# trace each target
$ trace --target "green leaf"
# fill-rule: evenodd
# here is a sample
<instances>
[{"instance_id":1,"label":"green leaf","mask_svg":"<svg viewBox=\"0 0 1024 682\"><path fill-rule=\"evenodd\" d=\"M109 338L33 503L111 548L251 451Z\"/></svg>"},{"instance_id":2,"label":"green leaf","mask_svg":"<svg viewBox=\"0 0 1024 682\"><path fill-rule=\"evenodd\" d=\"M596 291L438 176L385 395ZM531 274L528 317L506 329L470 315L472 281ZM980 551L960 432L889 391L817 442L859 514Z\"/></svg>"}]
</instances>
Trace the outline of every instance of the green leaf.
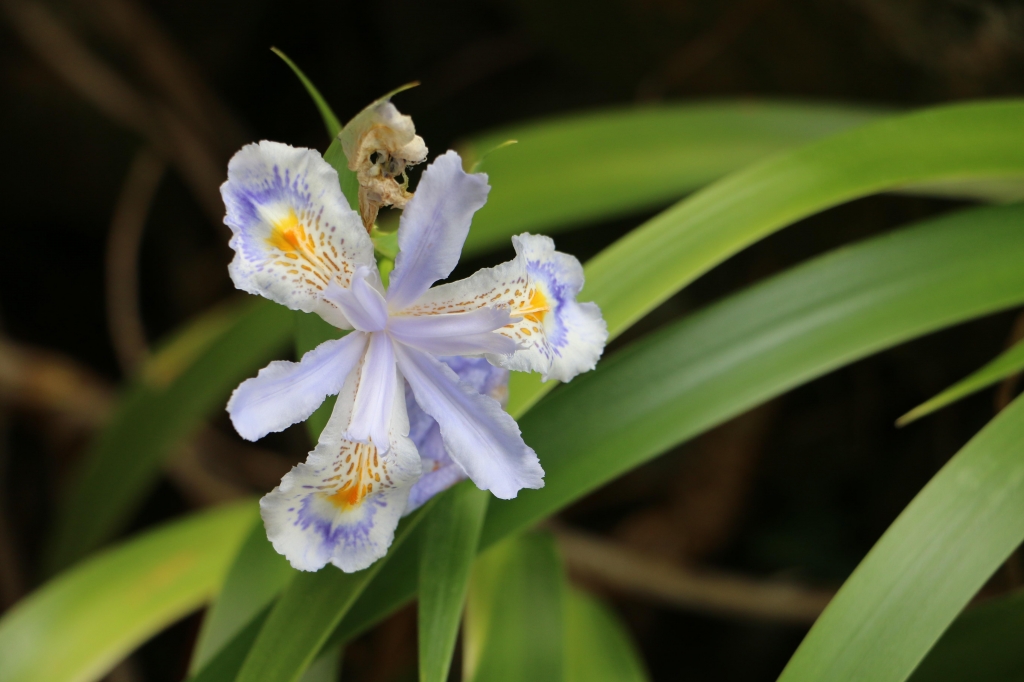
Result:
<instances>
[{"instance_id":1,"label":"green leaf","mask_svg":"<svg viewBox=\"0 0 1024 682\"><path fill-rule=\"evenodd\" d=\"M483 548L544 518L667 449L792 388L873 353L935 330L1024 302L1024 235L1018 227L1024 220L1024 206L971 209L846 247L812 260L733 296L643 339L601 363L596 370L572 380L519 421L525 439L537 452L546 471L544 489L522 491L514 501L491 500L480 544ZM351 637L416 594L415 558L400 550L389 561L387 587L367 591L340 628L345 637Z\"/></svg>"},{"instance_id":2,"label":"green leaf","mask_svg":"<svg viewBox=\"0 0 1024 682\"><path fill-rule=\"evenodd\" d=\"M301 82L314 102L322 118L329 137L333 139L342 131L342 125L316 87L306 76L297 65L278 48L272 46L271 51L281 58L291 69Z\"/></svg>"},{"instance_id":3,"label":"green leaf","mask_svg":"<svg viewBox=\"0 0 1024 682\"><path fill-rule=\"evenodd\" d=\"M223 643L215 653L206 660L199 670L191 672L188 682L229 682L235 678L258 635L269 614L271 606L267 605L246 623L243 628L234 633L227 641Z\"/></svg>"},{"instance_id":4,"label":"green leaf","mask_svg":"<svg viewBox=\"0 0 1024 682\"><path fill-rule=\"evenodd\" d=\"M670 105L636 106L563 116L502 128L473 138L461 148L467 167L511 138L518 143L481 161L480 170L488 174L492 188L487 205L476 214L464 251L472 255L506 242L511 235L525 231L551 233L594 220L604 220L662 206L717 178L766 157L879 118L882 111L862 108L779 102L723 101Z\"/></svg>"},{"instance_id":5,"label":"green leaf","mask_svg":"<svg viewBox=\"0 0 1024 682\"><path fill-rule=\"evenodd\" d=\"M278 353L292 333L292 311L269 301L254 298L234 311L232 321L201 350L184 370L172 378L166 386L155 386L141 380L126 390L110 422L94 440L83 460L83 465L58 510L54 534L47 553L47 565L52 572L69 564L107 540L119 530L156 481L162 461L208 416L223 409L230 394L240 381L255 373Z\"/></svg>"},{"instance_id":6,"label":"green leaf","mask_svg":"<svg viewBox=\"0 0 1024 682\"><path fill-rule=\"evenodd\" d=\"M846 582L809 632L779 679L784 682L808 680L898 682L905 680L965 605L1024 538L1024 400L1018 399L986 426L919 493L876 544Z\"/></svg>"},{"instance_id":7,"label":"green leaf","mask_svg":"<svg viewBox=\"0 0 1024 682\"><path fill-rule=\"evenodd\" d=\"M544 489L522 491L515 500L491 502L482 540L485 544L541 519L672 446L796 386L874 352L961 321L1020 304L1024 299L1024 233L1018 227L1024 219L1024 205L964 210L828 253L763 282L651 335L603 362L595 371L577 377L519 421L525 440L535 448L546 472Z\"/></svg>"},{"instance_id":8,"label":"green leaf","mask_svg":"<svg viewBox=\"0 0 1024 682\"><path fill-rule=\"evenodd\" d=\"M898 426L903 426L932 413L967 396L985 388L1024 369L1024 342L1019 342L990 362L978 370L902 416L896 422Z\"/></svg>"},{"instance_id":9,"label":"green leaf","mask_svg":"<svg viewBox=\"0 0 1024 682\"><path fill-rule=\"evenodd\" d=\"M186 517L129 539L90 558L49 581L13 607L0 621L0 678L6 682L88 682L99 678L140 644L175 621L202 605L218 588L232 558L255 516L255 505L249 500Z\"/></svg>"},{"instance_id":10,"label":"green leaf","mask_svg":"<svg viewBox=\"0 0 1024 682\"><path fill-rule=\"evenodd\" d=\"M440 495L429 518L424 523L424 538L420 556L418 622L419 666L421 682L443 682L447 680L469 583L470 571L477 553L478 542L490 493L479 490L468 480Z\"/></svg>"},{"instance_id":11,"label":"green leaf","mask_svg":"<svg viewBox=\"0 0 1024 682\"><path fill-rule=\"evenodd\" d=\"M562 682L565 668L564 653L564 593L566 589L563 567L554 539L548 533L526 533L506 540L480 556L474 566L466 614L464 649L464 679L471 682L546 682Z\"/></svg>"},{"instance_id":12,"label":"green leaf","mask_svg":"<svg viewBox=\"0 0 1024 682\"><path fill-rule=\"evenodd\" d=\"M565 633L566 682L645 682L647 678L642 662L628 634L611 611L594 598L582 591L571 587L566 593L565 610Z\"/></svg>"},{"instance_id":13,"label":"green leaf","mask_svg":"<svg viewBox=\"0 0 1024 682\"><path fill-rule=\"evenodd\" d=\"M325 646L332 632L369 582L380 572L393 552L399 547L431 507L430 503L401 521L395 535L391 552L368 568L355 573L344 573L332 566L310 573L299 573L290 583L278 599L247 657L237 678L237 682L293 682L299 679Z\"/></svg>"},{"instance_id":14,"label":"green leaf","mask_svg":"<svg viewBox=\"0 0 1024 682\"><path fill-rule=\"evenodd\" d=\"M578 299L599 304L613 338L703 273L754 242L809 215L862 196L924 182L985 180L1024 177L1024 142L1019 133L1019 123L1024 117L1024 100L1009 100L944 106L883 120L806 145L795 151L776 156L716 182L645 223L586 263L586 284ZM529 406L554 385L533 380L515 384L509 407Z\"/></svg>"},{"instance_id":15,"label":"green leaf","mask_svg":"<svg viewBox=\"0 0 1024 682\"><path fill-rule=\"evenodd\" d=\"M261 614L265 617L269 606L281 591L296 574L285 558L275 551L267 538L262 519L256 518L245 541L235 557L222 589L205 615L190 665L190 672L194 674L209 663L232 640ZM239 666L248 649L247 645L238 661ZM254 640L257 633L253 632L248 645Z\"/></svg>"},{"instance_id":16,"label":"green leaf","mask_svg":"<svg viewBox=\"0 0 1024 682\"><path fill-rule=\"evenodd\" d=\"M981 605L971 608L961 615L945 633L910 677L910 682L1000 682L1024 679L1024 650L1020 645L1021 634L1024 630L1024 590L1008 596L989 600Z\"/></svg>"}]
</instances>

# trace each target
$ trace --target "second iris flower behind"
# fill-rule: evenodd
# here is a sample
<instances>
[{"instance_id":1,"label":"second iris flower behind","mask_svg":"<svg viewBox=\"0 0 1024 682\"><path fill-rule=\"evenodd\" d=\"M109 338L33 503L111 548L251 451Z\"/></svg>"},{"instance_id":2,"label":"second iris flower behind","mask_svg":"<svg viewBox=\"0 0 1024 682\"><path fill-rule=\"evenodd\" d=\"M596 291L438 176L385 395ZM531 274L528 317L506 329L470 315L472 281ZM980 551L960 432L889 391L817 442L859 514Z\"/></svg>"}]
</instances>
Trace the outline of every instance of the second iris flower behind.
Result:
<instances>
[{"instance_id":1,"label":"second iris flower behind","mask_svg":"<svg viewBox=\"0 0 1024 682\"><path fill-rule=\"evenodd\" d=\"M243 437L254 440L308 418L328 395L339 394L335 409L314 450L260 504L272 545L299 570L317 570L329 562L348 572L363 569L385 554L416 484L413 507L464 475L502 499L514 498L520 489L543 487L543 471L533 450L523 441L517 424L494 397L503 369L533 371L564 382L596 365L608 334L597 305L574 300L583 283L583 269L575 258L555 251L550 238L525 234L513 238L517 258L459 281L437 286L456 266L474 213L483 206L490 188L485 175L465 173L456 152L445 153L427 167L400 220L397 257L387 290L383 287L368 234L342 194L336 171L315 151L267 141L245 147L231 160L223 192L235 255L229 270L236 287L295 309L315 313L348 335L319 345L296 362L274 362L238 387L227 405L233 424ZM414 429L423 433L420 453L410 436L410 410Z\"/></svg>"}]
</instances>

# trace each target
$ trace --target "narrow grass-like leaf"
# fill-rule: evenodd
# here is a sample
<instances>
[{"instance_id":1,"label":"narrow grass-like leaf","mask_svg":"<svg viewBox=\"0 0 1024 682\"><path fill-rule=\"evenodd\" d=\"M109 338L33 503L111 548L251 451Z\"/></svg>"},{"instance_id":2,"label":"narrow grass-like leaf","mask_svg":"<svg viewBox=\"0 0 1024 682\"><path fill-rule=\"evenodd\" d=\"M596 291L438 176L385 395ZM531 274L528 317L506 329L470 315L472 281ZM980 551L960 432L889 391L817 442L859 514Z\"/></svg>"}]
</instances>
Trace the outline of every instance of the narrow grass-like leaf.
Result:
<instances>
[{"instance_id":1,"label":"narrow grass-like leaf","mask_svg":"<svg viewBox=\"0 0 1024 682\"><path fill-rule=\"evenodd\" d=\"M473 254L506 242L510 236L525 231L549 233L593 220L604 220L664 205L717 178L776 153L875 120L883 112L864 108L781 102L713 101L682 104L632 107L570 115L506 127L473 138L461 147L467 167L502 143L514 138L517 144L483 160L478 169L488 174L492 188L487 205L476 214L464 251Z\"/></svg>"},{"instance_id":2,"label":"narrow grass-like leaf","mask_svg":"<svg viewBox=\"0 0 1024 682\"><path fill-rule=\"evenodd\" d=\"M469 582L471 568L475 558L489 494L476 488L470 481L456 486L440 496L431 514L424 522L424 539L420 554L418 624L419 666L421 682L443 682L447 680Z\"/></svg>"},{"instance_id":3,"label":"narrow grass-like leaf","mask_svg":"<svg viewBox=\"0 0 1024 682\"><path fill-rule=\"evenodd\" d=\"M565 682L645 682L647 678L642 662L628 634L608 608L586 593L571 586L566 592L565 611Z\"/></svg>"},{"instance_id":4,"label":"narrow grass-like leaf","mask_svg":"<svg viewBox=\"0 0 1024 682\"><path fill-rule=\"evenodd\" d=\"M896 422L900 427L932 413L1024 369L1024 342L1019 342L978 370L902 416Z\"/></svg>"},{"instance_id":5,"label":"narrow grass-like leaf","mask_svg":"<svg viewBox=\"0 0 1024 682\"><path fill-rule=\"evenodd\" d=\"M655 333L608 359L593 372L579 376L519 421L525 440L535 448L546 471L544 489L522 491L515 500L491 502L484 531L484 544L540 519L670 447L795 386L868 354L960 321L1024 302L1024 233L1018 227L1024 219L1024 205L965 210L840 249L799 266Z\"/></svg>"},{"instance_id":6,"label":"narrow grass-like leaf","mask_svg":"<svg viewBox=\"0 0 1024 682\"><path fill-rule=\"evenodd\" d=\"M141 381L127 390L108 426L96 437L84 459L84 464L58 511L55 533L49 548L47 566L52 571L69 564L111 537L124 523L155 482L162 460L209 415L223 409L231 392L240 381L254 374L280 350L292 333L292 314L287 308L262 299L252 299L238 309L232 323L209 343L188 367L161 388Z\"/></svg>"},{"instance_id":7,"label":"narrow grass-like leaf","mask_svg":"<svg viewBox=\"0 0 1024 682\"><path fill-rule=\"evenodd\" d=\"M547 472L544 489L522 491L514 501L491 500L481 540L482 548L532 524L680 442L829 371L917 336L1024 302L1024 235L1018 227L1024 220L1024 206L966 210L832 252L772 278L663 329L602 362L595 371L576 378L520 420L525 440L535 448ZM415 556L399 550L389 562L387 588L367 591L340 629L349 638L415 595Z\"/></svg>"},{"instance_id":8,"label":"narrow grass-like leaf","mask_svg":"<svg viewBox=\"0 0 1024 682\"><path fill-rule=\"evenodd\" d=\"M468 682L562 682L564 678L564 595L566 588L563 566L554 540L549 534L536 532L509 538L480 556L474 566L466 614L464 648L464 679Z\"/></svg>"},{"instance_id":9,"label":"narrow grass-like leaf","mask_svg":"<svg viewBox=\"0 0 1024 682\"><path fill-rule=\"evenodd\" d=\"M329 137L333 139L342 131L342 125L316 87L306 76L298 66L282 51L275 47L270 49L287 64L300 81L315 104L322 118Z\"/></svg>"},{"instance_id":10,"label":"narrow grass-like leaf","mask_svg":"<svg viewBox=\"0 0 1024 682\"><path fill-rule=\"evenodd\" d=\"M261 630L238 675L237 682L292 682L299 680L327 643L332 632L367 585L386 565L389 555L365 569L355 573L344 573L332 566L310 573L299 573L282 593ZM404 519L398 526L392 546L392 552L400 546L433 505L429 504Z\"/></svg>"},{"instance_id":11,"label":"narrow grass-like leaf","mask_svg":"<svg viewBox=\"0 0 1024 682\"><path fill-rule=\"evenodd\" d=\"M248 536L234 559L222 589L205 616L189 668L193 674L202 668L262 612L266 612L269 606L285 586L296 574L285 558L275 551L267 538L263 523L254 510L254 521ZM254 632L250 643L256 638Z\"/></svg>"},{"instance_id":12,"label":"narrow grass-like leaf","mask_svg":"<svg viewBox=\"0 0 1024 682\"><path fill-rule=\"evenodd\" d=\"M1001 682L1024 679L1024 649L1021 645L1021 635L1024 631L1024 591L1018 591L1008 596L992 599L963 613L943 635L910 678L910 682Z\"/></svg>"},{"instance_id":13,"label":"narrow grass-like leaf","mask_svg":"<svg viewBox=\"0 0 1024 682\"><path fill-rule=\"evenodd\" d=\"M191 673L188 682L229 682L235 679L245 659L252 647L272 607L267 605L238 630L213 653L203 664L199 669Z\"/></svg>"},{"instance_id":14,"label":"narrow grass-like leaf","mask_svg":"<svg viewBox=\"0 0 1024 682\"><path fill-rule=\"evenodd\" d=\"M0 679L9 682L88 682L99 678L138 645L183 616L202 605L218 589L231 560L255 516L255 505L248 501L192 515L127 540L69 569L22 600L0 619Z\"/></svg>"},{"instance_id":15,"label":"narrow grass-like leaf","mask_svg":"<svg viewBox=\"0 0 1024 682\"><path fill-rule=\"evenodd\" d=\"M988 424L924 488L884 534L846 582L812 628L781 675L780 682L796 682L806 680L897 682L905 681L965 605L1024 538L1024 399L1018 399Z\"/></svg>"},{"instance_id":16,"label":"narrow grass-like leaf","mask_svg":"<svg viewBox=\"0 0 1024 682\"><path fill-rule=\"evenodd\" d=\"M925 182L986 180L1024 177L1024 139L1019 133L1019 122L1024 116L1024 100L1010 100L943 106L890 118L824 139L764 161L716 182L652 219L600 253L585 266L586 285L578 298L595 301L601 308L612 338L700 275L761 238L814 213L862 196ZM510 411L530 406L556 383L541 384L538 379L520 379L513 385L509 403Z\"/></svg>"}]
</instances>

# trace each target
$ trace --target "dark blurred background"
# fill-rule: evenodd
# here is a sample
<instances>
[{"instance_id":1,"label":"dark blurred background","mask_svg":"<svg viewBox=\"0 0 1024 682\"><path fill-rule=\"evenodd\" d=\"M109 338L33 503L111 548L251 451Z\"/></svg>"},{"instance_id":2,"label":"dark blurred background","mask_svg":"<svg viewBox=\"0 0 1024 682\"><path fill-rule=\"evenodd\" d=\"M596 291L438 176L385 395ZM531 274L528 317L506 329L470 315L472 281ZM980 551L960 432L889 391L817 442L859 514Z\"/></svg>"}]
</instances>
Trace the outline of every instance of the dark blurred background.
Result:
<instances>
[{"instance_id":1,"label":"dark blurred background","mask_svg":"<svg viewBox=\"0 0 1024 682\"><path fill-rule=\"evenodd\" d=\"M63 481L88 438L107 415L117 384L137 369L149 346L178 325L234 294L225 267L229 257L217 191L229 155L245 142L265 138L324 149L326 142L320 118L297 80L269 47L279 46L305 70L344 121L386 90L415 79L423 84L396 100L435 153L487 128L544 116L626 103L742 97L824 100L905 108L970 98L1013 96L1024 90L1024 3L969 0L789 0L590 0L586 2L278 2L271 0L2 0L0 18L0 120L7 251L0 286L0 610L38 583L41 544ZM568 564L579 581L608 599L627 624L655 680L774 680L805 632L815 612L923 484L1015 391L1012 383L984 392L904 430L893 427L894 418L979 366L1020 335L1014 311L973 322L894 349L824 377L671 452L576 505L559 519ZM953 202L885 196L856 201L789 228L729 260L657 310L615 345L834 246L948 210ZM247 492L267 490L309 446L301 429L245 447L219 417L184 449L132 524L132 530ZM407 608L348 648L345 680L415 680L415 612ZM113 676L121 680L181 680L200 616L193 616L148 644ZM735 589L752 603L732 611L664 589L639 592L634 584L665 570L696 590ZM637 216L560 235L559 248L586 259L649 216ZM634 581L596 572L585 544L626 558ZM776 611L763 599L780 581L798 592L803 610ZM995 594L1021 582L1014 557L985 588ZM508 257L500 253L459 266L467 270Z\"/></svg>"}]
</instances>

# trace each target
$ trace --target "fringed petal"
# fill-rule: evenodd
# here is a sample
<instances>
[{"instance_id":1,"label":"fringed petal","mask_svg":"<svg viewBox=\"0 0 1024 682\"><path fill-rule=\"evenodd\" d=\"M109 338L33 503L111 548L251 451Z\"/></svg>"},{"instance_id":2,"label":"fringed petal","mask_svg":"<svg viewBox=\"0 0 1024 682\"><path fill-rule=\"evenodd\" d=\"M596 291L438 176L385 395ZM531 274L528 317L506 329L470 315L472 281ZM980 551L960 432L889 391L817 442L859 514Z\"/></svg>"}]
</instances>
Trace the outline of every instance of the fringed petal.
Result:
<instances>
[{"instance_id":1,"label":"fringed petal","mask_svg":"<svg viewBox=\"0 0 1024 682\"><path fill-rule=\"evenodd\" d=\"M282 480L279 486L260 501L261 512L271 544L298 570L315 571L330 562L347 573L364 569L385 555L393 540L395 528L406 506L410 487L419 477L420 463L416 448L407 435L408 425L404 396L399 393L395 397L391 421L389 450L384 454L371 444L355 443L342 436L349 423L357 380L350 377L318 444L305 462L294 467Z\"/></svg>"},{"instance_id":2,"label":"fringed petal","mask_svg":"<svg viewBox=\"0 0 1024 682\"><path fill-rule=\"evenodd\" d=\"M242 147L228 165L228 179L220 188L227 210L225 222L234 233L228 245L236 252L228 271L238 289L267 297L292 309L317 313L339 328L350 328L347 319L322 295L331 283L346 289L359 264L376 269L372 244L356 213L350 208L341 192L337 172L315 151L267 141Z\"/></svg>"}]
</instances>

